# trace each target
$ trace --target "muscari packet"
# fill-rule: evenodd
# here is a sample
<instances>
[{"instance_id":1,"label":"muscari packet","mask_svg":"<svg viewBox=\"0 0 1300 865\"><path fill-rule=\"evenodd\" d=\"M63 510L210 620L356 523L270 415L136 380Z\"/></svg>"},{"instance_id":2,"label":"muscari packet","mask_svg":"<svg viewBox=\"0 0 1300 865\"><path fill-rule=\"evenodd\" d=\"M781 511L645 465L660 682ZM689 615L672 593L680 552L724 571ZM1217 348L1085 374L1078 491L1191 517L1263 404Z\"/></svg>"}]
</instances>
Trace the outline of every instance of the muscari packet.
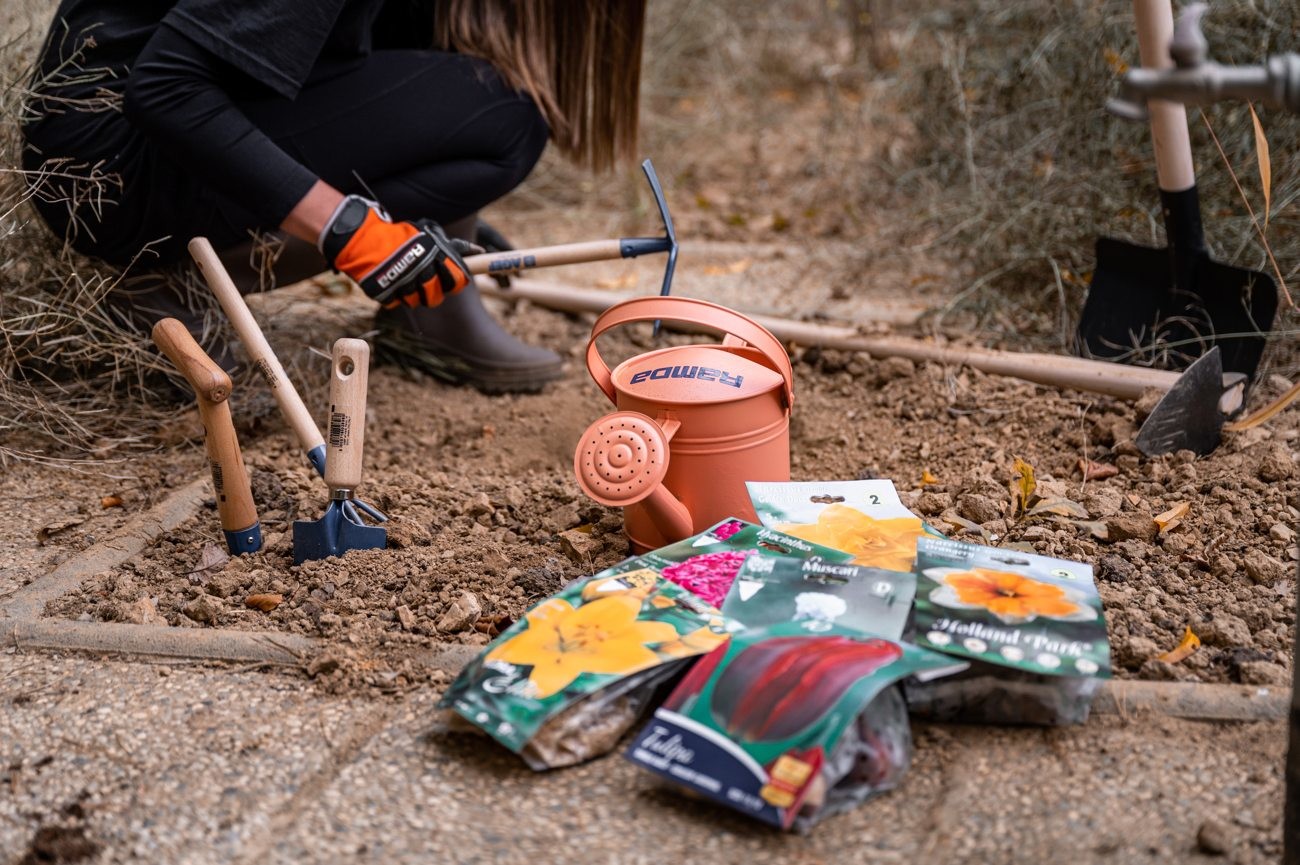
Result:
<instances>
[{"instance_id":1,"label":"muscari packet","mask_svg":"<svg viewBox=\"0 0 1300 865\"><path fill-rule=\"evenodd\" d=\"M460 673L440 702L520 756L535 770L571 765L610 751L690 660L723 644L733 630L716 609L651 571L641 569L613 577L574 583L532 608L523 619L510 626Z\"/></svg>"},{"instance_id":2,"label":"muscari packet","mask_svg":"<svg viewBox=\"0 0 1300 865\"><path fill-rule=\"evenodd\" d=\"M849 557L847 553L737 519L726 519L701 533L647 553L632 557L595 575L597 579L646 568L668 580L689 590L715 606L721 605L742 564L751 557L772 557L819 558L832 562L846 561Z\"/></svg>"},{"instance_id":3,"label":"muscari packet","mask_svg":"<svg viewBox=\"0 0 1300 865\"><path fill-rule=\"evenodd\" d=\"M775 827L805 831L824 818L897 786L910 764L912 741L906 706L895 684L904 677L943 675L965 665L946 656L837 625L813 634L796 621L737 632L729 643L696 662L625 753L631 761L679 785Z\"/></svg>"},{"instance_id":4,"label":"muscari packet","mask_svg":"<svg viewBox=\"0 0 1300 865\"><path fill-rule=\"evenodd\" d=\"M1084 722L1101 679L1110 677L1110 651L1102 608L1089 565L1020 552L939 539L922 539L918 544L918 585L911 629L916 644L972 661L969 670L941 682L909 683L905 691L913 714L935 720L1011 724L1059 725Z\"/></svg>"},{"instance_id":5,"label":"muscari packet","mask_svg":"<svg viewBox=\"0 0 1300 865\"><path fill-rule=\"evenodd\" d=\"M891 640L898 640L902 636L916 591L915 574L816 559L799 560L790 558L750 557L744 563L722 606L724 616L749 628L794 622L810 633L826 632L837 624Z\"/></svg>"},{"instance_id":6,"label":"muscari packet","mask_svg":"<svg viewBox=\"0 0 1300 865\"><path fill-rule=\"evenodd\" d=\"M903 505L892 482L887 479L856 481L770 482L747 482L751 501L762 525L807 541L847 552L854 564L903 572L912 571L917 539L927 536L942 537L941 533L926 524Z\"/></svg>"}]
</instances>

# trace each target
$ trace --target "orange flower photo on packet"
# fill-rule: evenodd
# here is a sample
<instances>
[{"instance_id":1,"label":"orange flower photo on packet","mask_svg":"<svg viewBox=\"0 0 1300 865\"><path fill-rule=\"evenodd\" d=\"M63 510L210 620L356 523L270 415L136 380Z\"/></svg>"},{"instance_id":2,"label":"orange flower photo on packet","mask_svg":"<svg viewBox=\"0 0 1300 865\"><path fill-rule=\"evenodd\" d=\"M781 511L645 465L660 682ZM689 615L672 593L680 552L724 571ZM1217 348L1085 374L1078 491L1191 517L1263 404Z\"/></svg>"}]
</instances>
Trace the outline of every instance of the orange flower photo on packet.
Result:
<instances>
[{"instance_id":1,"label":"orange flower photo on packet","mask_svg":"<svg viewBox=\"0 0 1300 865\"><path fill-rule=\"evenodd\" d=\"M1080 605L1069 600L1063 588L1014 573L976 567L969 570L949 574L942 580L956 592L957 598L964 604L983 607L1000 616L1027 620L1040 616L1059 618L1074 616L1080 612Z\"/></svg>"},{"instance_id":2,"label":"orange flower photo on packet","mask_svg":"<svg viewBox=\"0 0 1300 865\"><path fill-rule=\"evenodd\" d=\"M808 541L841 550L854 556L850 563L898 571L910 571L914 560L917 539L926 533L920 518L912 516L877 519L855 508L837 503L828 506L821 512L814 524L783 524L775 526L777 530Z\"/></svg>"}]
</instances>

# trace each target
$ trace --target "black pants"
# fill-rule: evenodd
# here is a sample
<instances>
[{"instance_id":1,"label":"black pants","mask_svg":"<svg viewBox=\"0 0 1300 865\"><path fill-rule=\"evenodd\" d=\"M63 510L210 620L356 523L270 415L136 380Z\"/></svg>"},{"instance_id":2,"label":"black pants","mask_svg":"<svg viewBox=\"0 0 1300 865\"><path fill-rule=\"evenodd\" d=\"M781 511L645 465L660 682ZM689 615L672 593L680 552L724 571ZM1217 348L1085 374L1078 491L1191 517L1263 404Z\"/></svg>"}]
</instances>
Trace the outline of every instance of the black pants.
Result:
<instances>
[{"instance_id":1,"label":"black pants","mask_svg":"<svg viewBox=\"0 0 1300 865\"><path fill-rule=\"evenodd\" d=\"M337 70L318 70L296 99L268 98L238 102L245 114L277 144L333 186L345 192L373 193L397 220L425 217L447 224L471 214L515 188L532 169L545 146L549 130L531 99L507 88L488 63L469 56L430 51L376 51L362 62ZM103 162L103 171L121 175L122 190L110 190L100 212L81 206L75 215L83 227L72 232L74 248L123 266L148 247L143 266L167 265L182 259L190 236L206 235L219 250L248 240L252 230L273 230L278 226L262 225L226 191L205 185L194 172L163 155L119 113L49 115L26 128L26 168L35 169L44 158L68 156L85 163ZM37 209L56 232L66 234L70 218L65 204L36 200Z\"/></svg>"}]
</instances>

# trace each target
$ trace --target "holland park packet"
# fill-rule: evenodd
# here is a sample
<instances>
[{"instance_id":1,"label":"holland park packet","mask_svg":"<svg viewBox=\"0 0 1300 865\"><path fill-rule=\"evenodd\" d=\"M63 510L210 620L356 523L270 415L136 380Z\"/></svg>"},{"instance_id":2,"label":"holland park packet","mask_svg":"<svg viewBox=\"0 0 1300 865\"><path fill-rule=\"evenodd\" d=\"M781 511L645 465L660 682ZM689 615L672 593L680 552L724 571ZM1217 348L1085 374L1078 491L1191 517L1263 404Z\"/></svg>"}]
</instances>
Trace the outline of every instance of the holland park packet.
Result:
<instances>
[{"instance_id":1,"label":"holland park packet","mask_svg":"<svg viewBox=\"0 0 1300 865\"><path fill-rule=\"evenodd\" d=\"M907 676L941 675L965 665L933 652L836 625L812 634L799 623L787 622L735 633L730 642L697 661L637 737L625 755L635 763L685 788L781 829L806 830L824 818L897 786L910 764L912 741L906 707L895 683Z\"/></svg>"},{"instance_id":2,"label":"holland park packet","mask_svg":"<svg viewBox=\"0 0 1300 865\"><path fill-rule=\"evenodd\" d=\"M642 569L647 569L693 592L715 607L722 603L743 563L751 557L821 558L831 562L847 561L848 554L737 519L728 519L720 522L701 533L669 545L626 560L595 575L596 579Z\"/></svg>"},{"instance_id":3,"label":"holland park packet","mask_svg":"<svg viewBox=\"0 0 1300 865\"><path fill-rule=\"evenodd\" d=\"M800 539L847 552L854 564L905 572L913 569L917 539L927 536L942 536L903 505L890 480L864 480L860 481L748 482L747 487L754 508L763 525Z\"/></svg>"},{"instance_id":4,"label":"holland park packet","mask_svg":"<svg viewBox=\"0 0 1300 865\"><path fill-rule=\"evenodd\" d=\"M1014 551L927 537L918 543L918 585L911 631L916 644L972 661L969 670L941 682L909 683L905 692L914 715L937 720L1008 724L1058 725L1084 722L1101 679L1110 677L1110 655L1105 621L1090 565Z\"/></svg>"},{"instance_id":5,"label":"holland park packet","mask_svg":"<svg viewBox=\"0 0 1300 865\"><path fill-rule=\"evenodd\" d=\"M761 627L786 622L797 622L808 632L824 632L836 624L890 640L901 639L911 609L916 587L916 575L817 559L800 560L789 558L751 557L745 561L722 606L723 615L747 627Z\"/></svg>"},{"instance_id":6,"label":"holland park packet","mask_svg":"<svg viewBox=\"0 0 1300 865\"><path fill-rule=\"evenodd\" d=\"M509 627L464 668L438 704L485 731L536 770L572 765L608 752L691 660L726 642L730 630L718 611L689 592L644 569L618 577L575 582L531 609L524 618Z\"/></svg>"}]
</instances>

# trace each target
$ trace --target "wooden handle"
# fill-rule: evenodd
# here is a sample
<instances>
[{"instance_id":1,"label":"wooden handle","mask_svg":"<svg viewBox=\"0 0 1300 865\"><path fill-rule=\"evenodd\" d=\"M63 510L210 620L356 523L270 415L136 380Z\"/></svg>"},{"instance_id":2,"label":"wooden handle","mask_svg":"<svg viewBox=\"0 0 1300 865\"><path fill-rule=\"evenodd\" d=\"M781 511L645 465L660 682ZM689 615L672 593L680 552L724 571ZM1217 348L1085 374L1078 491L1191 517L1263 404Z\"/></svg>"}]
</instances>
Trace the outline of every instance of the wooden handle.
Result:
<instances>
[{"instance_id":1,"label":"wooden handle","mask_svg":"<svg viewBox=\"0 0 1300 865\"><path fill-rule=\"evenodd\" d=\"M472 274L507 273L536 268L619 259L623 257L621 241L610 239L483 254L469 256L464 259Z\"/></svg>"},{"instance_id":2,"label":"wooden handle","mask_svg":"<svg viewBox=\"0 0 1300 865\"><path fill-rule=\"evenodd\" d=\"M231 279L208 240L203 237L195 237L188 245L189 251L241 340L251 360L265 380L281 410L304 450L310 452L324 443L324 439L306 407L270 346L243 298Z\"/></svg>"},{"instance_id":3,"label":"wooden handle","mask_svg":"<svg viewBox=\"0 0 1300 865\"><path fill-rule=\"evenodd\" d=\"M1179 373L1064 356L944 346L902 337L871 337L861 335L855 327L796 321L752 314L751 319L782 341L852 351L861 351L876 357L903 357L918 361L964 364L988 373L1013 377L1040 384L1111 395L1125 400L1136 400L1149 387L1168 391L1179 378ZM515 280L509 289L500 289L491 279L481 279L476 283L483 294L509 299L525 299L545 307L572 312L602 312L625 297L607 292L528 280ZM678 324L676 330L687 330Z\"/></svg>"},{"instance_id":4,"label":"wooden handle","mask_svg":"<svg viewBox=\"0 0 1300 865\"><path fill-rule=\"evenodd\" d=\"M258 523L258 517L251 491L251 487L234 426L228 401L215 403L199 398L199 411L206 433L205 444L221 526L228 532L246 531Z\"/></svg>"},{"instance_id":5,"label":"wooden handle","mask_svg":"<svg viewBox=\"0 0 1300 865\"><path fill-rule=\"evenodd\" d=\"M1160 189L1169 192L1181 192L1195 185L1195 175L1185 108L1182 104L1160 100L1148 100L1148 107ZM1171 0L1134 0L1134 6L1141 61L1143 68L1158 69L1170 68L1174 65L1169 49L1173 37L1174 21Z\"/></svg>"},{"instance_id":6,"label":"wooden handle","mask_svg":"<svg viewBox=\"0 0 1300 865\"><path fill-rule=\"evenodd\" d=\"M337 340L333 346L330 391L329 435L327 445L325 480L331 491L338 489L354 490L359 484L362 474L364 435L370 349L365 340L345 338Z\"/></svg>"},{"instance_id":7,"label":"wooden handle","mask_svg":"<svg viewBox=\"0 0 1300 865\"><path fill-rule=\"evenodd\" d=\"M232 383L228 374L206 355L187 328L178 319L166 318L156 323L152 330L152 336L155 343L174 365L194 390L201 402L220 403L228 398L232 389Z\"/></svg>"}]
</instances>

